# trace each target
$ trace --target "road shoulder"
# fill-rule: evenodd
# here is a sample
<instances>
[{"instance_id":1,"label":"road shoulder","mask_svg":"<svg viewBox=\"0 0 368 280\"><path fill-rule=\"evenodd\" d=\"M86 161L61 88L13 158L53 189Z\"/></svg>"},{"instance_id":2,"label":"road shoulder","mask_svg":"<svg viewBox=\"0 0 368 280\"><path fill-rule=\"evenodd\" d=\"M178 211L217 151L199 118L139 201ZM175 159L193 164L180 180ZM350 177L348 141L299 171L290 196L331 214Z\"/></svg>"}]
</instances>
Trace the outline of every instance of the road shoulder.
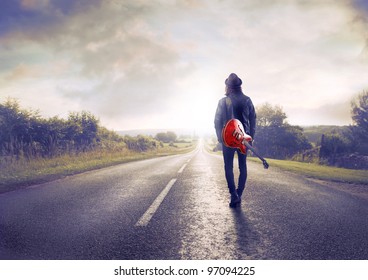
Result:
<instances>
[{"instance_id":1,"label":"road shoulder","mask_svg":"<svg viewBox=\"0 0 368 280\"><path fill-rule=\"evenodd\" d=\"M310 178L307 178L308 180L326 187L329 188L341 191L360 198L364 199L368 201L368 186L363 184L349 183L336 182Z\"/></svg>"}]
</instances>

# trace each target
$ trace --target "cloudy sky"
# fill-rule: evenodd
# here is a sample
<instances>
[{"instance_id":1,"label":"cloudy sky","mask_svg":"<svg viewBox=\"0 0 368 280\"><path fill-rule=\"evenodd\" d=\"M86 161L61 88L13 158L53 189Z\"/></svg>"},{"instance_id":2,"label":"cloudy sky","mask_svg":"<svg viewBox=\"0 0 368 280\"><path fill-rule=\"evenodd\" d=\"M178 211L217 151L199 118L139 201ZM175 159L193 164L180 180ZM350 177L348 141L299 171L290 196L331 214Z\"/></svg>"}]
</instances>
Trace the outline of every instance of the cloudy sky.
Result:
<instances>
[{"instance_id":1,"label":"cloudy sky","mask_svg":"<svg viewBox=\"0 0 368 280\"><path fill-rule=\"evenodd\" d=\"M115 130L158 128L190 128L200 130L213 130L213 118L217 103L224 93L224 81L231 72L235 72L243 79L243 92L251 97L256 107L266 102L282 106L288 117L289 123L299 125L330 124L342 125L351 123L350 104L352 97L368 88L368 1L362 0L181 0L0 0L0 103L9 97L18 99L22 107L37 109L45 116L66 117L70 111L87 110L99 117L102 125Z\"/></svg>"}]
</instances>

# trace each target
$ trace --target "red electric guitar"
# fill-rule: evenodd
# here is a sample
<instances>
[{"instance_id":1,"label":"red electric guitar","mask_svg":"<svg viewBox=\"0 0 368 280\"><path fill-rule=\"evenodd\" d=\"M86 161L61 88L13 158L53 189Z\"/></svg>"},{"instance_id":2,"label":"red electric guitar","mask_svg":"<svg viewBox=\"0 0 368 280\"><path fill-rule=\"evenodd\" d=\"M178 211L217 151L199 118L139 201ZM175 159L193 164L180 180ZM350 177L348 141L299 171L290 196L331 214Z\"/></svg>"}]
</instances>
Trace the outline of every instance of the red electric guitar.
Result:
<instances>
[{"instance_id":1,"label":"red electric guitar","mask_svg":"<svg viewBox=\"0 0 368 280\"><path fill-rule=\"evenodd\" d=\"M268 169L269 165L265 159L259 155L249 143L252 141L252 137L246 134L243 127L242 123L237 119L230 119L227 123L223 129L222 132L223 143L228 147L233 148L238 148L242 154L246 154L247 148L253 152L263 163L264 169Z\"/></svg>"}]
</instances>

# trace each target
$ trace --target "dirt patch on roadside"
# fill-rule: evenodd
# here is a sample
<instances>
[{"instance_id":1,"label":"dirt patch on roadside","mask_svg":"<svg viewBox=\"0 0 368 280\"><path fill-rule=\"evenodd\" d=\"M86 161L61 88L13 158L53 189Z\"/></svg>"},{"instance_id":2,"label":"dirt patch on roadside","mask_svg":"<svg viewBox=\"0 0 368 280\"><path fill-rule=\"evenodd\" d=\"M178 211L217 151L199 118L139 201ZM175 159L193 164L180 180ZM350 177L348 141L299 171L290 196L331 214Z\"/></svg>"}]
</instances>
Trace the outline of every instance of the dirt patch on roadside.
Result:
<instances>
[{"instance_id":1,"label":"dirt patch on roadside","mask_svg":"<svg viewBox=\"0 0 368 280\"><path fill-rule=\"evenodd\" d=\"M368 201L368 185L360 184L346 183L327 181L317 179L313 179L309 178L309 180L315 182L319 184L327 187L336 189L364 199Z\"/></svg>"}]
</instances>

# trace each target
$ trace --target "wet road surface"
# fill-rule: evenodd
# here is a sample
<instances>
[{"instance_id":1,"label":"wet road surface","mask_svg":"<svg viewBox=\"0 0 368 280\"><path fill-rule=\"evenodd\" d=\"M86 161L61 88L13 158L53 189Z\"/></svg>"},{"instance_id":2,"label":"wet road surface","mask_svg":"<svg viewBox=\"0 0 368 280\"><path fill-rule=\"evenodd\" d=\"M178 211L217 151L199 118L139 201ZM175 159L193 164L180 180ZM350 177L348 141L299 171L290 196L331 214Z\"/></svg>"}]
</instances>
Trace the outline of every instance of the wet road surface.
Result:
<instances>
[{"instance_id":1,"label":"wet road surface","mask_svg":"<svg viewBox=\"0 0 368 280\"><path fill-rule=\"evenodd\" d=\"M248 182L241 207L233 210L227 206L229 197L224 176L222 157L208 153L200 146L192 153L129 163L69 177L64 179L0 195L0 259L368 259L368 201L364 199L320 184L291 173L272 168L264 170L261 164L248 162Z\"/></svg>"}]
</instances>

